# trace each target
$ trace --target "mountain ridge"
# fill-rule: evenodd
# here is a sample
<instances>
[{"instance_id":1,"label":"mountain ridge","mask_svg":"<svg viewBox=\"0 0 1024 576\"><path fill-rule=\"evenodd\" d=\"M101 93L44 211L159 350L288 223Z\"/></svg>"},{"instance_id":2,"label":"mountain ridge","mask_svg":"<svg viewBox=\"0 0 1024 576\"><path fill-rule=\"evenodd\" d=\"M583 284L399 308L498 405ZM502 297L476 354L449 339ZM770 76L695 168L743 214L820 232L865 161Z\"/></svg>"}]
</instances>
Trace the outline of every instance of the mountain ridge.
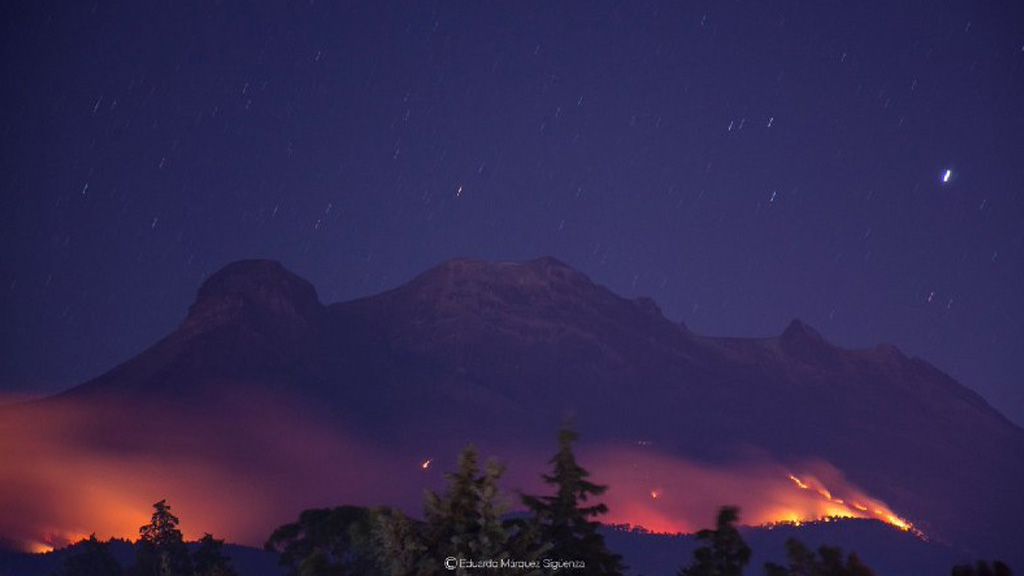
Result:
<instances>
[{"instance_id":1,"label":"mountain ridge","mask_svg":"<svg viewBox=\"0 0 1024 576\"><path fill-rule=\"evenodd\" d=\"M999 551L1009 546L1017 517L1024 515L1024 499L1013 487L1024 482L1024 433L977 394L923 360L908 357L890 344L855 351L835 346L798 318L772 338L716 338L698 335L664 317L653 300L622 298L560 261L547 257L520 263L452 259L385 293L339 303L321 304L313 286L274 261L250 260L230 264L205 280L180 327L142 353L101 376L37 405L93 405L110 414L140 412L134 402L171 414L158 421L128 422L116 417L90 419L98 438L132 438L133 451L161 445L203 446L201 439L186 441L170 422L174 414L208 414L212 406L230 415L238 398L263 394L298 401L302 417L405 455L453 452L468 441L485 445L544 446L565 414L575 414L578 428L594 442L655 441L663 456L707 462L732 462L754 451L786 464L822 459L841 470L849 480L903 512L930 535L958 545ZM194 429L218 436L217 424L205 417ZM229 449L209 449L220 458L231 458ZM269 451L260 458L279 458Z\"/></svg>"}]
</instances>

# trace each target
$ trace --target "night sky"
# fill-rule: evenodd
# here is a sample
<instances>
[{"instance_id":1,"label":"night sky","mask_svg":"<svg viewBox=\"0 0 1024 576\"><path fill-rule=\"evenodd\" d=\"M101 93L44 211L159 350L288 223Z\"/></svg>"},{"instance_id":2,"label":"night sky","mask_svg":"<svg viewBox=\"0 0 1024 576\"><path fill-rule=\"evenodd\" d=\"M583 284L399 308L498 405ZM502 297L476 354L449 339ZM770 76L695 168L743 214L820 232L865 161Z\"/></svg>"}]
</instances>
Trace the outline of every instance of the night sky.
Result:
<instances>
[{"instance_id":1,"label":"night sky","mask_svg":"<svg viewBox=\"0 0 1024 576\"><path fill-rule=\"evenodd\" d=\"M773 336L797 316L843 347L869 347L885 341L927 360L979 392L1017 424L1024 421L1024 8L1010 1L804 2L312 2L4 2L0 18L0 397L55 392L94 377L152 344L179 324L202 279L232 260L257 257L274 258L313 283L326 303L388 290L453 256L515 261L552 254L623 296L651 296L669 317L707 335Z\"/></svg>"}]
</instances>

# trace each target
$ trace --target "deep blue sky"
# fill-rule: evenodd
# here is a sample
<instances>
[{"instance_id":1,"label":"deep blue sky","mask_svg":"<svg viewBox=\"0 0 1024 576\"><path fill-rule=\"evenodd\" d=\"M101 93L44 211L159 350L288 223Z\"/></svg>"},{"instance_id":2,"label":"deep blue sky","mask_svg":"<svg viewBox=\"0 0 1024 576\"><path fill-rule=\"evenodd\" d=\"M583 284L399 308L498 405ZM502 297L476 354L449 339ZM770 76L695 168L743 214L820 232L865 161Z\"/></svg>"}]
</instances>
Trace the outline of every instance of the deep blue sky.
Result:
<instances>
[{"instance_id":1,"label":"deep blue sky","mask_svg":"<svg viewBox=\"0 0 1024 576\"><path fill-rule=\"evenodd\" d=\"M838 345L860 347L889 342L936 365L981 393L1015 422L1024 420L1024 9L1010 1L970 2L494 2L126 2L42 1L0 7L0 392L50 392L81 382L132 356L178 325L203 277L236 258L274 257L314 283L324 301L343 300L387 290L454 255L518 261L552 254L624 296L651 295L670 317L705 335L778 335L792 317L801 317Z\"/></svg>"}]
</instances>

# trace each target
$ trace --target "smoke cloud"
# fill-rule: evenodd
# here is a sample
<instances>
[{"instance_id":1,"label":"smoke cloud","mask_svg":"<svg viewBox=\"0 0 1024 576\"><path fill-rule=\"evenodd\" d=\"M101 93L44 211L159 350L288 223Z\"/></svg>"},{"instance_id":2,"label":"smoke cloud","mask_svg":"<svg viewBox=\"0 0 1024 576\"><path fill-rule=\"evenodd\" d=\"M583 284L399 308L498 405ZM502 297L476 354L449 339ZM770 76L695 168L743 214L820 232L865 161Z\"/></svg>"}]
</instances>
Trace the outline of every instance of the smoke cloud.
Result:
<instances>
[{"instance_id":1,"label":"smoke cloud","mask_svg":"<svg viewBox=\"0 0 1024 576\"><path fill-rule=\"evenodd\" d=\"M412 454L345 432L340 424L312 417L310 412L272 395L248 390L223 397L214 409L203 411L150 405L142 406L49 402L0 409L0 538L27 550L45 551L87 536L137 538L139 527L147 522L154 502L166 498L182 521L181 527L188 540L209 532L233 542L259 546L276 526L295 519L301 509L346 504L395 506L419 516L424 488L443 488L443 473L454 466L455 454ZM898 525L903 519L847 481L839 470L822 461L786 466L770 459L713 465L686 460L643 445L580 445L578 461L592 472L593 481L610 486L603 499L611 511L602 521L641 526L656 532L691 532L711 525L720 505L739 505L744 524L808 521L831 516L875 518ZM513 509L517 508L514 493L544 493L539 475L546 472L553 447L511 446L494 451L509 466L505 482ZM148 419L154 409L173 414Z\"/></svg>"},{"instance_id":2,"label":"smoke cloud","mask_svg":"<svg viewBox=\"0 0 1024 576\"><path fill-rule=\"evenodd\" d=\"M655 532L686 533L712 526L718 509L724 505L740 506L742 524L765 525L783 522L799 523L832 518L874 518L908 530L912 527L880 501L872 498L848 481L840 470L821 460L807 461L787 466L766 457L757 460L719 465L696 462L668 455L645 447L611 446L587 450L584 456L591 462L595 478L609 485L605 500L610 509L608 522L638 525Z\"/></svg>"},{"instance_id":3,"label":"smoke cloud","mask_svg":"<svg viewBox=\"0 0 1024 576\"><path fill-rule=\"evenodd\" d=\"M366 505L403 502L394 485L380 479L397 476L404 462L347 437L284 401L251 393L233 398L231 412L212 411L210 416L181 410L169 419L174 425L166 426L145 419L146 409L62 403L7 407L0 415L0 510L0 539L25 550L45 551L88 536L137 538L139 527L148 522L154 501L168 499L187 539L199 538L207 531L243 544L260 546L275 526L291 520L304 508L347 503Z\"/></svg>"}]
</instances>

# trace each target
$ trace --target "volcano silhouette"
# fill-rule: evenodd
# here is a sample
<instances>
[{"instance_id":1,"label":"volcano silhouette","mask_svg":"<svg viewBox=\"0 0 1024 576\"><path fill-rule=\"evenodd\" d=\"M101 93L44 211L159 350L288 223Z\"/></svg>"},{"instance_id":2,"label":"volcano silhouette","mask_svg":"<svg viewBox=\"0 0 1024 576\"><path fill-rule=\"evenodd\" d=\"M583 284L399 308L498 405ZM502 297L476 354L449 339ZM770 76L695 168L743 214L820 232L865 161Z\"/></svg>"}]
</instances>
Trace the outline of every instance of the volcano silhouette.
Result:
<instances>
[{"instance_id":1,"label":"volcano silhouette","mask_svg":"<svg viewBox=\"0 0 1024 576\"><path fill-rule=\"evenodd\" d=\"M892 345L853 351L833 346L803 322L795 320L777 337L754 339L703 337L664 317L653 300L621 298L553 257L519 263L453 259L388 292L348 302L322 305L311 285L274 261L254 260L232 263L207 279L180 327L143 353L95 379L43 401L0 409L0 425L10 434L26 434L51 411L68 410L77 415L64 438L78 451L101 450L134 455L159 455L181 450L226 467L239 466L264 495L276 494L290 506L318 504L316 498L303 498L295 476L254 462L292 459L311 444L291 436L276 449L266 448L277 424L263 411L253 419L248 398L278 398L302 407L304 418L342 431L355 443L369 442L410 458L455 450L466 443L516 445L549 452L554 431L569 413L588 442L653 442L669 454L719 464L755 450L781 462L822 459L844 472L848 479L912 520L932 538L984 554L1007 556L1019 544L1024 505L1024 433L973 392L921 359L907 357ZM381 481L358 476L355 463L344 468L357 486ZM0 493L33 495L18 485L7 485ZM14 520L0 530L17 530Z\"/></svg>"}]
</instances>

